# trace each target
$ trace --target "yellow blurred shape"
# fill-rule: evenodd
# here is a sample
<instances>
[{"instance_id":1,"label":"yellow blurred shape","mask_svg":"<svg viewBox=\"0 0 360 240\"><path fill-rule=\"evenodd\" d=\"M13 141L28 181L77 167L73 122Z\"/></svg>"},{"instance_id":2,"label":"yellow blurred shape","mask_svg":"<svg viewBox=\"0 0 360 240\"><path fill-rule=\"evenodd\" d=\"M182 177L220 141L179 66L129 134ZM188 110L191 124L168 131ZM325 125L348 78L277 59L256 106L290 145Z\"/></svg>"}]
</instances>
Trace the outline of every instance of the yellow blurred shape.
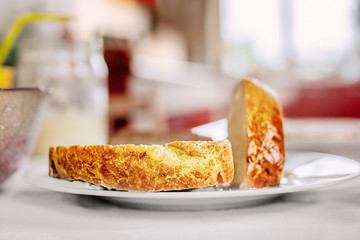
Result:
<instances>
[{"instance_id":1,"label":"yellow blurred shape","mask_svg":"<svg viewBox=\"0 0 360 240\"><path fill-rule=\"evenodd\" d=\"M20 15L12 25L5 37L0 46L0 65L3 65L6 58L11 49L15 42L19 34L25 25L31 22L42 21L65 21L70 20L70 17L65 15L48 14L40 13L30 13L26 14Z\"/></svg>"},{"instance_id":2,"label":"yellow blurred shape","mask_svg":"<svg viewBox=\"0 0 360 240\"><path fill-rule=\"evenodd\" d=\"M0 66L0 88L8 88L13 87L13 80L14 72L12 67L2 66Z\"/></svg>"}]
</instances>

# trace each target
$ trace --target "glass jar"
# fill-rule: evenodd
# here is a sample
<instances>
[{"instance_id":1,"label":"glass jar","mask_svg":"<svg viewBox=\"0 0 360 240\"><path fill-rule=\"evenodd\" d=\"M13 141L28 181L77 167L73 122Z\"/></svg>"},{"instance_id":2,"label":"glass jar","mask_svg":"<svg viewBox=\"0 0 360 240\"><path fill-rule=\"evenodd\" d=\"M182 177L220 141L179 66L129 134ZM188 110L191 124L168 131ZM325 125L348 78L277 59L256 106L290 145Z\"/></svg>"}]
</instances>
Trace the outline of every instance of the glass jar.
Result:
<instances>
[{"instance_id":1,"label":"glass jar","mask_svg":"<svg viewBox=\"0 0 360 240\"><path fill-rule=\"evenodd\" d=\"M26 41L21 44L18 58L16 83L18 87L30 87L35 86L47 89L51 94L49 105L42 129L40 133L38 142L34 152L34 156L48 156L49 146L62 145L83 145L106 144L108 137L108 102L107 77L107 68L103 57L101 44L98 41L87 44L83 43L63 41L50 41L44 43L37 41Z\"/></svg>"}]
</instances>

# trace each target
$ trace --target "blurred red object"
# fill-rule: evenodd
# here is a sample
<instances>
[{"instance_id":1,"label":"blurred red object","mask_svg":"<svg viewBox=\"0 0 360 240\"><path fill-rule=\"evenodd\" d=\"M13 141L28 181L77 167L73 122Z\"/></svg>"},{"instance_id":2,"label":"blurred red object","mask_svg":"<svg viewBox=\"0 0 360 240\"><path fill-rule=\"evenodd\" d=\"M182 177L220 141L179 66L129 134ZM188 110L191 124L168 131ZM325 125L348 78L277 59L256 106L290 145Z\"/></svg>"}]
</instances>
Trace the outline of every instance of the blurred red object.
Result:
<instances>
[{"instance_id":1,"label":"blurred red object","mask_svg":"<svg viewBox=\"0 0 360 240\"><path fill-rule=\"evenodd\" d=\"M356 118L360 117L360 83L354 83L352 84L345 84L329 86L303 86L298 89L297 96L294 100L284 106L284 116L289 118L294 117L351 117Z\"/></svg>"},{"instance_id":2,"label":"blurred red object","mask_svg":"<svg viewBox=\"0 0 360 240\"><path fill-rule=\"evenodd\" d=\"M139 3L144 5L151 9L155 9L156 7L156 0L137 0L138 3L139 1Z\"/></svg>"},{"instance_id":3,"label":"blurred red object","mask_svg":"<svg viewBox=\"0 0 360 240\"><path fill-rule=\"evenodd\" d=\"M126 40L122 39L117 39L105 38L104 45L104 58L108 68L108 79L109 101L109 134L111 135L118 130L122 128L127 126L128 122L129 108L130 104L127 95L128 82L130 78L131 74L130 62L131 60L131 54L130 49Z\"/></svg>"},{"instance_id":4,"label":"blurred red object","mask_svg":"<svg viewBox=\"0 0 360 240\"><path fill-rule=\"evenodd\" d=\"M126 40L118 39L120 40L114 39L105 39L105 43L104 58L108 68L109 73L108 76L108 81L109 93L120 94L125 94L126 91L128 78L129 78L131 73L130 68L130 62L131 60L130 51Z\"/></svg>"}]
</instances>

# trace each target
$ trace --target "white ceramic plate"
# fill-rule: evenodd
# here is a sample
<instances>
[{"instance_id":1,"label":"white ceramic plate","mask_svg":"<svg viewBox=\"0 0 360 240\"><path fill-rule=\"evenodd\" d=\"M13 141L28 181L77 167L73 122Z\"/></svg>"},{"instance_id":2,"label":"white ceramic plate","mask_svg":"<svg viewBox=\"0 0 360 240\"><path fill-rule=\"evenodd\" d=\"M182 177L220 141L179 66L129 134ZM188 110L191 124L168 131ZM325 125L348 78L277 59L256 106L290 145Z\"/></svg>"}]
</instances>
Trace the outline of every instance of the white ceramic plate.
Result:
<instances>
[{"instance_id":1,"label":"white ceramic plate","mask_svg":"<svg viewBox=\"0 0 360 240\"><path fill-rule=\"evenodd\" d=\"M273 198L283 194L315 189L322 187L329 186L359 176L360 172L360 163L354 160L334 155L310 152L291 152L287 154L285 168L282 180L280 186L260 189L241 189L219 188L213 187L188 191L164 192L133 192L106 190L100 187L79 181L72 182L49 177L47 166L37 166L30 169L25 173L25 179L29 182L39 187L50 190L67 193L105 197L112 201L116 201L122 206L151 209L172 210L191 210L222 209L240 207L256 204Z\"/></svg>"}]
</instances>

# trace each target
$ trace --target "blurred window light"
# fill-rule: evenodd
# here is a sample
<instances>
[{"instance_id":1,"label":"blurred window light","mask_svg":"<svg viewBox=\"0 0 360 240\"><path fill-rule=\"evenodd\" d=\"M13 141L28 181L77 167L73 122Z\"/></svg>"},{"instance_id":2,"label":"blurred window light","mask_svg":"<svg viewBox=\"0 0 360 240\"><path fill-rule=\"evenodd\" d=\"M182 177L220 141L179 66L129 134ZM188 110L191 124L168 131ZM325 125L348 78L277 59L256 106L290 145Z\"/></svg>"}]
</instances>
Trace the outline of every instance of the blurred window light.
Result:
<instances>
[{"instance_id":1,"label":"blurred window light","mask_svg":"<svg viewBox=\"0 0 360 240\"><path fill-rule=\"evenodd\" d=\"M334 58L338 58L352 46L353 33L352 14L351 16L353 1L349 0L334 0L330 1L322 0L318 0L314 1L310 0L293 0L294 46L295 46L294 53L295 61L301 63L305 63L315 64L321 62L326 62Z\"/></svg>"},{"instance_id":2,"label":"blurred window light","mask_svg":"<svg viewBox=\"0 0 360 240\"><path fill-rule=\"evenodd\" d=\"M221 32L223 40L225 44L225 48L229 63L233 60L240 60L236 57L243 59L244 57L275 68L281 67L283 59L281 53L281 37L279 4L279 0L255 0L251 1L241 0L225 0L221 2ZM241 69L242 67L238 65L236 68ZM242 64L248 65L247 63L243 62Z\"/></svg>"},{"instance_id":3,"label":"blurred window light","mask_svg":"<svg viewBox=\"0 0 360 240\"><path fill-rule=\"evenodd\" d=\"M222 61L223 69L231 74L242 74L254 71L263 67L273 70L284 70L290 62L307 67L311 65L326 69L335 68L343 60L344 56L354 50L357 26L356 19L358 0L334 0L330 1L320 0L313 1L309 0L255 0L251 1L241 0L220 0L221 34L224 45L224 55Z\"/></svg>"}]
</instances>

